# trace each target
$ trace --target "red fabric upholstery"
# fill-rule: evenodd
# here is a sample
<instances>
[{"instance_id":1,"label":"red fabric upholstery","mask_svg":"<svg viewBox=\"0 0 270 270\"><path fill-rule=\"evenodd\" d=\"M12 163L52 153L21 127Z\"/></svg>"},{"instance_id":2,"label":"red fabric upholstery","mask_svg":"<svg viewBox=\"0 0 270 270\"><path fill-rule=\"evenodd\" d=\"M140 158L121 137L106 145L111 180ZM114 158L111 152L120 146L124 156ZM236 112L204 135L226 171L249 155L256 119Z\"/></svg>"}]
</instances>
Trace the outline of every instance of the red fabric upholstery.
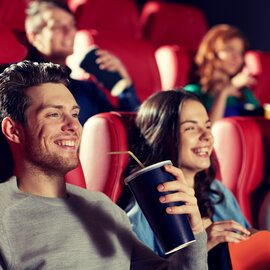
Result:
<instances>
[{"instance_id":1,"label":"red fabric upholstery","mask_svg":"<svg viewBox=\"0 0 270 270\"><path fill-rule=\"evenodd\" d=\"M89 0L67 0L66 2L69 7L72 11L73 12L75 13L76 9L81 5L84 4Z\"/></svg>"},{"instance_id":2,"label":"red fabric upholstery","mask_svg":"<svg viewBox=\"0 0 270 270\"><path fill-rule=\"evenodd\" d=\"M205 16L201 10L193 6L177 3L173 3L154 1L148 1L143 7L141 14L141 25L144 38L154 43L157 47L163 45L175 44L196 50L202 38L207 31L208 27Z\"/></svg>"},{"instance_id":3,"label":"red fabric upholstery","mask_svg":"<svg viewBox=\"0 0 270 270\"><path fill-rule=\"evenodd\" d=\"M80 150L80 158L86 181L87 189L101 191L108 195L114 202L117 202L122 192L123 180L124 176L123 174L129 160L129 155L125 154L115 155L109 155L109 152L116 151L129 151L129 146L128 136L132 135L132 128L134 121L135 113L126 113L111 112L107 113L98 114L90 118L84 125Z\"/></svg>"},{"instance_id":4,"label":"red fabric upholstery","mask_svg":"<svg viewBox=\"0 0 270 270\"><path fill-rule=\"evenodd\" d=\"M270 53L268 52L256 51L250 51L246 53L245 57L245 61L248 69L257 79L257 83L256 85L252 87L254 91L256 97L260 100L261 104L268 103L270 103L270 78L269 74L270 66Z\"/></svg>"},{"instance_id":5,"label":"red fabric upholstery","mask_svg":"<svg viewBox=\"0 0 270 270\"><path fill-rule=\"evenodd\" d=\"M25 59L27 52L27 51L26 47L21 44L17 39L15 35L12 31L8 30L0 30L0 65L6 64L10 64Z\"/></svg>"},{"instance_id":6,"label":"red fabric upholstery","mask_svg":"<svg viewBox=\"0 0 270 270\"><path fill-rule=\"evenodd\" d=\"M0 3L0 28L3 28L15 30L24 31L25 27L24 25L25 19L25 12L26 4L28 0L1 0Z\"/></svg>"},{"instance_id":7,"label":"red fabric upholstery","mask_svg":"<svg viewBox=\"0 0 270 270\"><path fill-rule=\"evenodd\" d=\"M69 172L65 175L65 181L70 184L71 184L84 188L86 188L86 184L85 180L84 175L81 164L79 164L76 168Z\"/></svg>"},{"instance_id":8,"label":"red fabric upholstery","mask_svg":"<svg viewBox=\"0 0 270 270\"><path fill-rule=\"evenodd\" d=\"M192 63L194 54L190 51L180 46L176 45L164 45L157 49L155 54L158 67L160 74L162 89L170 89L179 87L183 87L189 83L189 79L192 66Z\"/></svg>"},{"instance_id":9,"label":"red fabric upholstery","mask_svg":"<svg viewBox=\"0 0 270 270\"><path fill-rule=\"evenodd\" d=\"M257 221L258 201L262 199L255 196L257 190L262 185L266 176L267 159L266 156L268 155L270 143L270 121L259 117L228 117L215 122L212 129L215 140L215 149L218 159L221 171L222 181L235 195L239 203L241 210L252 225L256 225Z\"/></svg>"},{"instance_id":10,"label":"red fabric upholstery","mask_svg":"<svg viewBox=\"0 0 270 270\"><path fill-rule=\"evenodd\" d=\"M128 37L138 38L141 37L140 27L139 20L139 12L135 0L90 0L79 6L78 6L75 12L75 16L77 23L78 29L94 29L101 33L118 35Z\"/></svg>"},{"instance_id":11,"label":"red fabric upholstery","mask_svg":"<svg viewBox=\"0 0 270 270\"><path fill-rule=\"evenodd\" d=\"M83 53L92 45L96 45L111 52L120 58L129 72L133 80L139 99L142 101L155 92L161 90L161 84L160 77L155 57L155 49L148 43L139 39L117 38L114 36L102 35L92 31L82 30L77 32L74 47L74 54L68 58L68 64L75 73L76 75L76 66L79 58L81 58ZM80 79L80 75L76 78Z\"/></svg>"},{"instance_id":12,"label":"red fabric upholstery","mask_svg":"<svg viewBox=\"0 0 270 270\"><path fill-rule=\"evenodd\" d=\"M240 243L228 243L231 260L233 270L250 270L254 269L259 270L268 270L270 263L270 231L259 231L253 235L247 240L243 241Z\"/></svg>"}]
</instances>

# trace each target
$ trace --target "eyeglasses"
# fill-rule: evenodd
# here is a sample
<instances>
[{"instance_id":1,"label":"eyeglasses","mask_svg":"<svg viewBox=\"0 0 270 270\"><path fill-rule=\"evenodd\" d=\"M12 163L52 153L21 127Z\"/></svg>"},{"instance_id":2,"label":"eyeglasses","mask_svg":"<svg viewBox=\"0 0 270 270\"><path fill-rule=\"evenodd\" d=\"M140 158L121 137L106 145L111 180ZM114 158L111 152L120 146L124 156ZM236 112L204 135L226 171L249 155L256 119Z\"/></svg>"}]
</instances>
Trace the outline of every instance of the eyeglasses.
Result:
<instances>
[{"instance_id":1,"label":"eyeglasses","mask_svg":"<svg viewBox=\"0 0 270 270\"><path fill-rule=\"evenodd\" d=\"M76 30L76 26L75 21L74 23L66 24L60 24L48 25L47 23L44 27L45 29L45 27L54 32L61 32L65 33Z\"/></svg>"}]
</instances>

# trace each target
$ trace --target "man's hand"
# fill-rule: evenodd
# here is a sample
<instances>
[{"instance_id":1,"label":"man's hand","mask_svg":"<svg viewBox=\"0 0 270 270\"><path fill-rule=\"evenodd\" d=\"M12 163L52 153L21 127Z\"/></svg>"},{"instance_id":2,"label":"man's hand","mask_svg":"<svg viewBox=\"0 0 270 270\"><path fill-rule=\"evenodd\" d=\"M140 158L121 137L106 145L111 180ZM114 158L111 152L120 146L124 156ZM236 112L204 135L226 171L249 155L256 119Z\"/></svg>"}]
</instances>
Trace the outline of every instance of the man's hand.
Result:
<instances>
[{"instance_id":1,"label":"man's hand","mask_svg":"<svg viewBox=\"0 0 270 270\"><path fill-rule=\"evenodd\" d=\"M96 52L96 53L98 57L96 61L97 64L99 64L99 68L102 69L104 69L113 72L117 71L120 75L121 77L127 81L127 87L129 87L132 83L132 81L126 68L123 64L120 59L111 53L105 50L98 49Z\"/></svg>"}]
</instances>

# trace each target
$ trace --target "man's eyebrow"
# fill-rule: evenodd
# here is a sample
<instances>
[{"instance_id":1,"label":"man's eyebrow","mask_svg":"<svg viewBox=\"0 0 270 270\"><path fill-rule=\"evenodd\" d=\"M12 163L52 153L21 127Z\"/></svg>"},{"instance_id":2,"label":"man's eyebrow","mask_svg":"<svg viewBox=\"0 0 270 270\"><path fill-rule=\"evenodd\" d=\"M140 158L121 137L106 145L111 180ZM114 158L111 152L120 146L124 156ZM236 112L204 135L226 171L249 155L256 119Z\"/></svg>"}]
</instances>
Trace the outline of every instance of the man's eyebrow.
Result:
<instances>
[{"instance_id":1,"label":"man's eyebrow","mask_svg":"<svg viewBox=\"0 0 270 270\"><path fill-rule=\"evenodd\" d=\"M46 109L49 108L59 109L63 109L65 107L62 105L51 104L47 104L45 105L41 105L38 109L37 111L41 111ZM78 105L73 105L72 108L72 110L76 109L80 109L80 106Z\"/></svg>"}]
</instances>

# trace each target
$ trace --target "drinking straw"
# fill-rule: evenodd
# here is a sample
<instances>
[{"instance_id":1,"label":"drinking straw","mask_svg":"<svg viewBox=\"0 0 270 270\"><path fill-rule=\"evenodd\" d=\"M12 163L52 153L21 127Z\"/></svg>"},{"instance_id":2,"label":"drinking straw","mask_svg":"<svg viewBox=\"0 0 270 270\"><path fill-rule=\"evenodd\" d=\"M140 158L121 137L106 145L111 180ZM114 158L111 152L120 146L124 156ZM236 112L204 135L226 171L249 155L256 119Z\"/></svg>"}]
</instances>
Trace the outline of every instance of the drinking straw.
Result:
<instances>
[{"instance_id":1,"label":"drinking straw","mask_svg":"<svg viewBox=\"0 0 270 270\"><path fill-rule=\"evenodd\" d=\"M136 154L134 154L130 151L112 151L114 152L109 152L109 154L128 154L142 167L140 168L145 168L145 167L142 163L135 155Z\"/></svg>"}]
</instances>

